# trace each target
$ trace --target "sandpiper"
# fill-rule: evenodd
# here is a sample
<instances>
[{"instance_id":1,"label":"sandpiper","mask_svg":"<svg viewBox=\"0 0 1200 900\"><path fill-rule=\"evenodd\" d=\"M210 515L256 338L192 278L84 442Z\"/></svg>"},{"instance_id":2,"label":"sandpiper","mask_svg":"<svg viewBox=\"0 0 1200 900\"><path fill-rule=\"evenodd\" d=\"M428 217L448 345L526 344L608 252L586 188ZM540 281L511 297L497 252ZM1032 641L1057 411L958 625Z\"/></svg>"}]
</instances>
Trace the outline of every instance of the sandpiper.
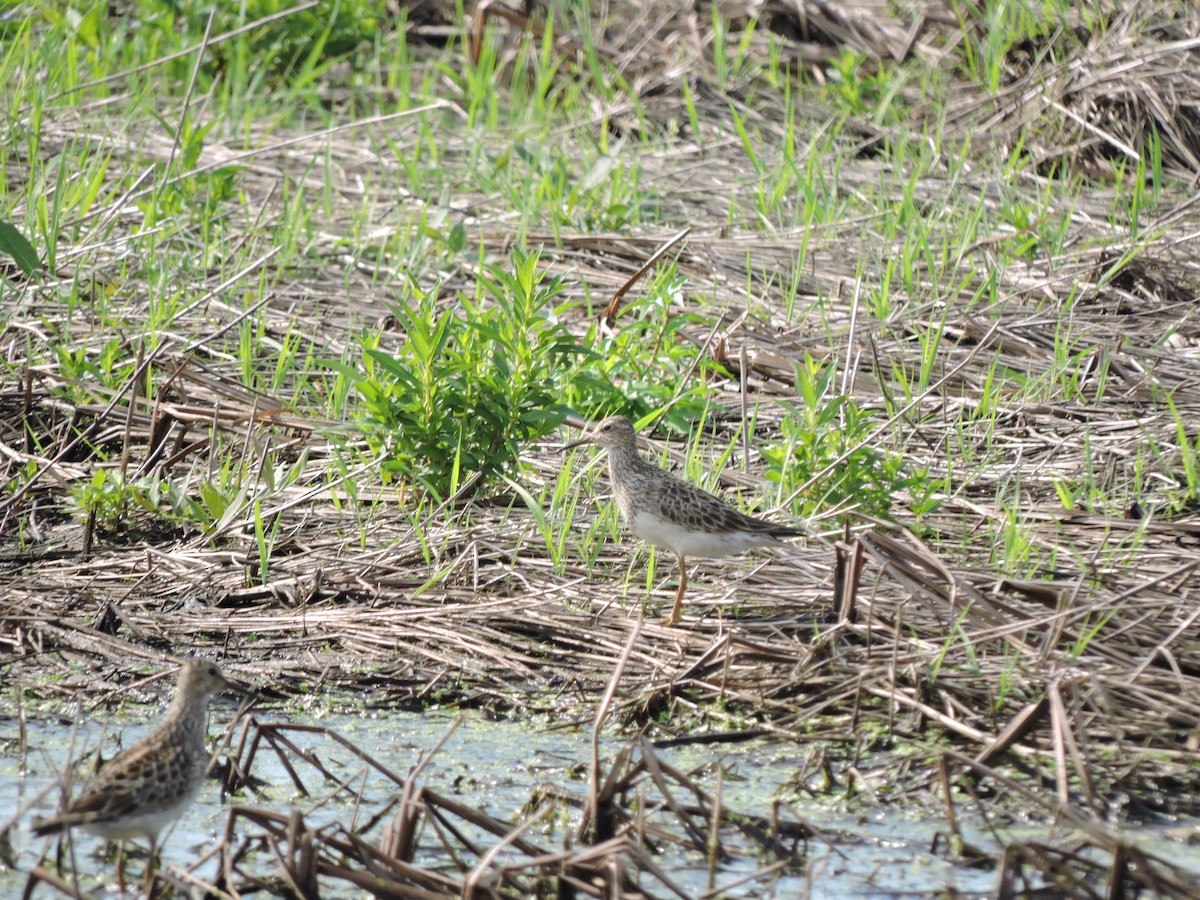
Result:
<instances>
[{"instance_id":1,"label":"sandpiper","mask_svg":"<svg viewBox=\"0 0 1200 900\"><path fill-rule=\"evenodd\" d=\"M680 581L672 612L662 620L664 625L674 625L680 617L682 601L687 585L686 556L720 557L740 552L753 547L780 544L779 538L802 535L801 531L743 514L713 495L644 460L637 454L635 429L626 417L617 415L602 420L585 436L564 446L563 451L584 444L594 444L608 451L608 468L621 516L635 535L655 545L671 550L677 556Z\"/></svg>"},{"instance_id":2,"label":"sandpiper","mask_svg":"<svg viewBox=\"0 0 1200 900\"><path fill-rule=\"evenodd\" d=\"M205 744L209 698L226 689L245 694L245 688L224 676L215 664L202 660L187 660L182 664L173 701L158 725L137 743L113 757L59 816L36 823L33 830L39 836L56 834L76 826L109 840L123 841L132 838L148 838L151 847L146 875L148 891L159 833L181 816L199 793L210 757ZM118 873L123 883L123 858Z\"/></svg>"}]
</instances>

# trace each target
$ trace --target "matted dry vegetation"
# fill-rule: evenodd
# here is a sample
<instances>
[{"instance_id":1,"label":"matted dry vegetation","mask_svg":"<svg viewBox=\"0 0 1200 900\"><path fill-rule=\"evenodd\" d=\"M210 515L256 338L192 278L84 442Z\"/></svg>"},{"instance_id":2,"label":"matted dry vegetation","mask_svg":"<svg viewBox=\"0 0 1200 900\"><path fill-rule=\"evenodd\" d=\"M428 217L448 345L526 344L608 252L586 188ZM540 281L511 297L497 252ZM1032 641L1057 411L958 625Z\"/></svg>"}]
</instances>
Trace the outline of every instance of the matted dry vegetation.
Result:
<instances>
[{"instance_id":1,"label":"matted dry vegetation","mask_svg":"<svg viewBox=\"0 0 1200 900\"><path fill-rule=\"evenodd\" d=\"M556 564L524 499L500 486L415 513L409 494L338 466L327 422L242 383L228 341L246 317L260 319L268 336L298 335L335 359L385 313L404 262L346 253L338 230L364 202L360 171L396 169L396 159L371 148L415 138L406 116L359 121L341 133L255 135L241 190L255 202L224 211L251 247L262 224L283 215L279 185L328 198L308 260L276 273L269 245L236 277L182 285L187 307L152 361L164 378L150 401L136 387L69 384L55 366L27 359L39 342L86 348L103 327L60 308L55 279L121 279L132 321L141 299L137 259L125 260L120 227L84 273L71 270L83 248L60 247L60 272L5 285L5 383L0 401L0 466L10 491L0 502L0 666L26 702L107 698L138 669L172 654L218 654L231 671L282 696L351 690L373 707L456 705L589 725L615 672L621 673L608 712L631 736L730 743L756 736L795 745L800 786L828 773L837 792L876 804L920 797L954 821L955 797L971 796L972 812L1058 818L1066 835L1059 844L1013 841L995 865L1001 894L1050 883L1067 894L1196 896L1200 874L1146 854L1118 824L1195 816L1200 807L1200 518L1186 493L1200 421L1196 256L1200 243L1200 17L1188 3L1150 3L1111 10L1107 29L1067 28L1006 55L994 94L963 80L958 100L898 126L851 115L836 136L843 193L902 191L879 148L941 121L946 154L964 152L973 164L912 183L912 204L928 212L965 194L1001 207L1023 191L1036 198L1065 163L1085 179L1071 208L1052 211L1064 231L1059 252L998 256L1046 222L995 230L926 280L931 292L883 319L867 314L868 296L892 276L877 264L907 251L867 216L763 233L725 221L732 202L752 210L757 187L731 109L782 141L788 101L815 134L836 114L767 85L720 85L710 74L711 14L675 4L638 4L609 23L597 45L628 87L593 112L612 129L674 128L688 117L680 86L690 77L707 139L642 156L641 184L664 226L623 233L528 229L518 236L504 198L463 189L450 199L475 247L500 260L513 240L542 249L541 265L568 278L576 332L682 226L691 232L668 256L688 287L671 314L700 313L675 333L724 365L712 437L727 446L752 400L757 441L772 438L804 354L838 359L840 381L909 463L947 481L936 509L912 515L898 495L894 523L839 516L813 523L813 539L777 557L700 562L681 628L638 622L642 593L629 575L632 541L608 542L590 564L569 548ZM630 779L650 778L663 797L682 791L658 837L702 848L710 829L741 828L763 844L765 865L802 870L802 823L738 821L679 773L665 775L650 743L635 740L626 758L606 762L608 815L582 848L547 847L483 816L472 822L527 862L489 869L488 846L438 833L459 862L457 874L413 865L413 815L448 823L472 814L432 792L400 806L389 845L330 829L310 833L280 810L234 808L222 889L311 895L319 873L388 897L521 895L558 885L586 896L682 894L656 866L629 813ZM65 507L69 486L91 478L102 445L126 473L187 473L220 447L240 446L245 460L306 457L304 478L271 494L260 516L277 529L264 582L250 504L211 535L135 517L117 534L86 529ZM951 4L798 3L722 5L735 30L756 13L810 77L849 48L881 66L920 59L936 69L983 26ZM1114 212L1112 186L1156 141L1170 189L1134 230ZM565 464L551 442L525 448L522 484L537 498ZM43 151L93 140L95 123L64 114L43 123ZM534 17L477 16L510 61ZM284 860L280 882L262 885L236 862L251 842ZM410 42L441 42L454 21L432 5L412 9ZM139 140L113 166L169 161L173 148ZM374 210L382 229L432 200L402 195ZM724 487L754 489L762 468L752 447L744 469L728 468ZM470 261L425 273L471 293ZM266 272L276 286L253 304L226 301ZM544 510L552 529L588 527L591 513ZM927 379L900 384L896 373L922 372L928 334L941 335ZM467 162L467 136L445 135L443 166ZM1020 145L1032 165L1006 181L998 165ZM777 295L788 284L811 317L786 314ZM222 166L234 153L209 144L194 166ZM1094 486L1066 510L1063 484ZM897 89L919 110L921 86L909 81ZM123 197L96 217L119 218L131 200ZM653 602L671 597L673 584L656 579ZM90 400L67 400L64 388L84 388ZM766 54L764 25L748 46ZM234 820L261 831L235 839ZM558 33L567 61L576 35ZM363 477L351 504L344 483Z\"/></svg>"}]
</instances>

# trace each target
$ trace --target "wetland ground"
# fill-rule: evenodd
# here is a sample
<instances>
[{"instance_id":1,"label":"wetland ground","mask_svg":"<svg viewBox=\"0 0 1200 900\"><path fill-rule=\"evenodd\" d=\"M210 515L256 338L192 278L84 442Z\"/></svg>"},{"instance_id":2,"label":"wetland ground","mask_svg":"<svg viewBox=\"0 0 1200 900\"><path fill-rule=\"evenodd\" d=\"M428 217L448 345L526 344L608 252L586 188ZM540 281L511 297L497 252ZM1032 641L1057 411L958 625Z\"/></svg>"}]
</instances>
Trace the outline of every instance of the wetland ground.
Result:
<instances>
[{"instance_id":1,"label":"wetland ground","mask_svg":"<svg viewBox=\"0 0 1200 900\"><path fill-rule=\"evenodd\" d=\"M1200 806L1200 265L1200 13L1188 2L682 3L388 3L208 6L184 3L14 4L0 15L0 264L0 753L28 799L54 783L46 765L27 765L39 742L60 766L96 748L71 744L75 722L143 723L168 694L170 657L205 654L264 695L216 757L229 799L206 870L169 856L159 892L307 896L667 896L827 894L827 828L866 839L872 817L910 816L943 835L932 849L952 876L879 892L1191 897L1200 892L1195 850ZM616 411L637 420L646 454L750 510L804 526L810 536L785 552L695 563L681 628L653 621L675 592L672 564L623 533L593 453L557 451L586 421ZM487 726L574 737L577 752L515 811L457 798L417 760L454 760L454 743L376 755L352 723L422 715L442 725L447 710L471 710L470 732L486 751ZM68 895L107 864L14 838L34 810L23 802L0 827L5 882ZM327 817L260 784L305 767L360 817ZM726 777L770 784L772 799L725 803ZM274 723L336 717L338 727L292 743ZM355 758L377 783L356 794L354 768L319 769L325 757ZM705 884L678 883L677 860L700 860Z\"/></svg>"}]
</instances>

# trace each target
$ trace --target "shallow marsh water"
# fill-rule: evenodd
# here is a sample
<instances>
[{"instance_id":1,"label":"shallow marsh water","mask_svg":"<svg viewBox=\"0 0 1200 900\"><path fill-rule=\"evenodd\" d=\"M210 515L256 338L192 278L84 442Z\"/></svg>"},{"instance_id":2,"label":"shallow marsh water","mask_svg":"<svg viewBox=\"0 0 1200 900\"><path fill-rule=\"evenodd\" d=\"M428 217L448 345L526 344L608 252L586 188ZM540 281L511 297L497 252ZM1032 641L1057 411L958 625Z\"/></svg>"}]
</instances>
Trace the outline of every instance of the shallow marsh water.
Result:
<instances>
[{"instance_id":1,"label":"shallow marsh water","mask_svg":"<svg viewBox=\"0 0 1200 900\"><path fill-rule=\"evenodd\" d=\"M768 817L776 797L788 799L790 809L828 834L809 843L809 876L792 875L733 886L724 897L850 897L936 894L951 886L967 894L990 895L996 884L995 871L952 864L930 851L936 834L946 828L942 819L891 812L859 816L795 798L784 784L801 765L797 748L778 743L722 746L693 746L658 750L660 759L693 776L708 792L716 790L715 762L726 767L721 796L725 808ZM470 804L495 817L516 823L539 786L549 785L585 797L590 737L586 731L550 730L471 715L461 724L418 779L420 785ZM22 770L13 719L0 724L0 825L55 781L72 752L91 747L122 725L94 723L77 731L58 721L30 721L28 730L29 752ZM422 752L431 749L455 721L450 715L398 713L306 717L258 713L258 720L322 725L334 730L400 774L406 774ZM239 798L238 802L284 810L301 808L309 825L367 816L396 793L392 784L372 770L362 783L365 802L359 806L332 793L315 771L300 769L312 796L297 795L283 766L273 754L259 752L252 774L269 785L264 796ZM200 798L167 837L163 866L189 867L221 839L228 811L215 782L209 782ZM32 837L27 826L33 816L53 813L58 794L55 788L29 809L12 835L17 868L0 870L0 897L17 896L46 842ZM113 890L114 866L99 859L101 840L80 833L75 856L81 887L90 894ZM669 847L655 860L678 885L699 895L709 888L709 874L703 856ZM291 734L298 745L314 749L335 774L346 778L363 769L362 761L322 734ZM729 842L730 859L716 871L715 885L731 885L764 865L753 845ZM578 824L578 812L550 820L537 835L542 844L556 848ZM966 817L961 824L966 840L993 853L998 847L990 833ZM328 896L358 896L344 883L322 882ZM601 742L606 761L626 742L615 736ZM127 747L145 727L140 720L126 726L123 744ZM232 707L217 706L212 734L232 716ZM428 866L446 863L426 849L415 862ZM130 862L129 879L135 884L145 862L140 858ZM216 861L208 860L197 872L207 879L216 872ZM105 756L111 756L116 745L105 743ZM264 872L274 861L263 860Z\"/></svg>"}]
</instances>

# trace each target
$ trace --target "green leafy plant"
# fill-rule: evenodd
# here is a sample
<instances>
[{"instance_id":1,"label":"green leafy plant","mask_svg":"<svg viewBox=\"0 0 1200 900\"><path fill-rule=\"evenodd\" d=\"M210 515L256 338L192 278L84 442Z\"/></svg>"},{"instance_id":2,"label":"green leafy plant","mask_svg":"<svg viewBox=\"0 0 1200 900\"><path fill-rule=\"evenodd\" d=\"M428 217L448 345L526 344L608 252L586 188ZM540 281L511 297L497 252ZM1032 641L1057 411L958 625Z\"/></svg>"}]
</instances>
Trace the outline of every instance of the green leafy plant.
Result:
<instances>
[{"instance_id":1,"label":"green leafy plant","mask_svg":"<svg viewBox=\"0 0 1200 900\"><path fill-rule=\"evenodd\" d=\"M876 423L851 397L837 394L834 383L835 369L806 354L803 366L797 369L796 387L802 406L789 408L781 424L783 441L762 448L767 478L780 484L783 491L791 492L823 473L805 494L804 514L853 508L867 515L882 517L890 515L894 493L908 488L917 497L927 496L925 472L908 470L902 455L862 443Z\"/></svg>"},{"instance_id":2,"label":"green leafy plant","mask_svg":"<svg viewBox=\"0 0 1200 900\"><path fill-rule=\"evenodd\" d=\"M110 469L97 469L89 480L78 483L69 491L70 503L80 521L92 521L100 532L115 532L127 526L131 516L140 512L159 524L201 528L211 532L228 523L239 511L248 491L246 483L242 482L236 493L228 495L210 481L201 482L198 488L198 500L189 490L190 486L170 479L151 476L134 480L124 480L117 471ZM223 477L228 478L231 473L226 471Z\"/></svg>"},{"instance_id":3,"label":"green leafy plant","mask_svg":"<svg viewBox=\"0 0 1200 900\"><path fill-rule=\"evenodd\" d=\"M587 344L597 351L582 358L564 381L564 402L590 419L621 412L636 422L653 413L662 413L657 425L674 434L686 436L708 407L707 392L697 373L720 370L720 365L700 359L700 349L686 337L687 328L699 325L711 329L711 323L701 316L671 309L680 304L686 281L671 267L665 267L646 287L642 294L622 307L612 332L603 331L598 323L587 336Z\"/></svg>"},{"instance_id":4,"label":"green leafy plant","mask_svg":"<svg viewBox=\"0 0 1200 900\"><path fill-rule=\"evenodd\" d=\"M407 337L396 352L381 350L379 333L363 338L363 368L351 376L361 402L358 420L372 451L382 458L384 473L418 485L439 498L455 492L467 477L508 475L514 471L522 444L555 430L569 410L561 401L561 381L571 359L586 352L560 323L551 301L562 291L562 278L547 279L537 267L537 255L514 251L512 272L490 267L480 278L483 296L474 301L460 294L454 307L438 303L437 291L413 291L412 299L395 307L396 319Z\"/></svg>"},{"instance_id":5,"label":"green leafy plant","mask_svg":"<svg viewBox=\"0 0 1200 900\"><path fill-rule=\"evenodd\" d=\"M872 63L867 55L847 48L839 57L831 60L827 75L826 96L851 115L860 116L867 115L878 121L894 120L895 116L890 109L890 100L896 89L892 84L893 73Z\"/></svg>"},{"instance_id":6,"label":"green leafy plant","mask_svg":"<svg viewBox=\"0 0 1200 900\"><path fill-rule=\"evenodd\" d=\"M78 512L81 521L94 521L97 527L106 531L113 530L122 523L134 506L143 505L145 501L138 486L124 481L113 471L97 468L89 480L78 483L69 490L70 503Z\"/></svg>"},{"instance_id":7,"label":"green leafy plant","mask_svg":"<svg viewBox=\"0 0 1200 900\"><path fill-rule=\"evenodd\" d=\"M67 387L62 392L67 396L91 400L90 390L93 383L108 389L114 389L127 378L133 366L128 357L129 346L124 340L115 337L105 342L97 351L85 346L72 347L62 344L54 345L52 349Z\"/></svg>"}]
</instances>

